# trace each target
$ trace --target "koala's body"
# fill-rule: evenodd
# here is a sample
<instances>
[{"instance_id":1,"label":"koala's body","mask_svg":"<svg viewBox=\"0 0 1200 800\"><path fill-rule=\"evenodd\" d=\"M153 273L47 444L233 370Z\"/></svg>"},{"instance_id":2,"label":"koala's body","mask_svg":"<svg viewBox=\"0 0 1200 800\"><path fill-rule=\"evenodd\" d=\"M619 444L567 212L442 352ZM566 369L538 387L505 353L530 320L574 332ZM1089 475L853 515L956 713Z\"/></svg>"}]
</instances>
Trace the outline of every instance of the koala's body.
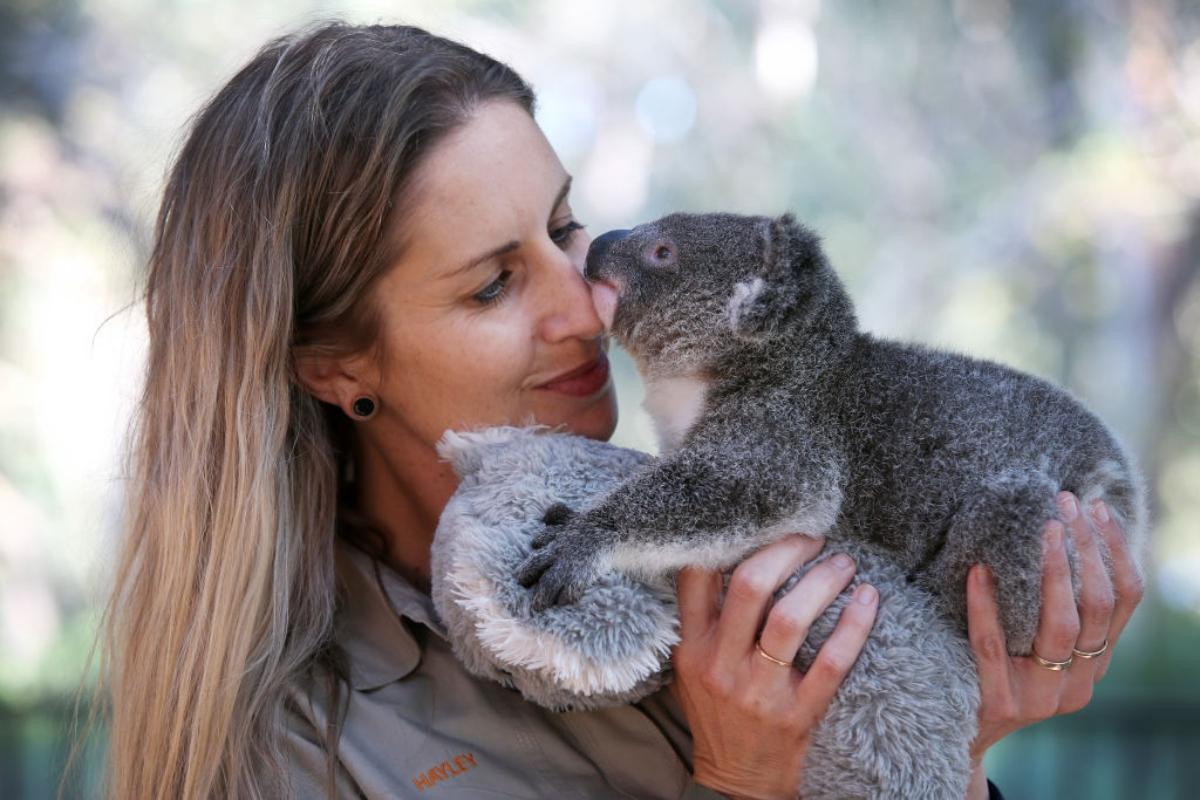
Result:
<instances>
[{"instance_id":1,"label":"koala's body","mask_svg":"<svg viewBox=\"0 0 1200 800\"><path fill-rule=\"evenodd\" d=\"M786 214L776 219L728 214L673 214L653 222L598 238L589 253L586 273L611 332L633 357L647 385L647 407L659 431L662 455L583 514L555 509L518 578L534 588L534 607L572 600L603 570L614 567L649 577L695 563L724 569L780 535L796 532L869 542L881 548L965 630L965 575L972 563L986 563L996 576L1000 609L1011 654L1029 654L1038 620L1043 524L1057 515L1055 493L1068 489L1085 502L1102 497L1132 540L1146 525L1143 484L1130 457L1102 422L1064 391L1045 381L990 361L882 339L859 331L851 302L812 232Z\"/></svg>"}]
</instances>

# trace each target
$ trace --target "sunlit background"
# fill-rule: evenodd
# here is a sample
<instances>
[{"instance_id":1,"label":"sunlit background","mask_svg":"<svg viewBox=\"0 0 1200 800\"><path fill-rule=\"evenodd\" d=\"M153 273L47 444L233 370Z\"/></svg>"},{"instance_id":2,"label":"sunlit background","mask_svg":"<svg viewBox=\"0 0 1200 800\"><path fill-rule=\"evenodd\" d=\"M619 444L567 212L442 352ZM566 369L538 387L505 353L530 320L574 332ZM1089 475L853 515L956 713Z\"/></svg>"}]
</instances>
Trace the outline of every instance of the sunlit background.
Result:
<instances>
[{"instance_id":1,"label":"sunlit background","mask_svg":"<svg viewBox=\"0 0 1200 800\"><path fill-rule=\"evenodd\" d=\"M1148 593L1090 707L1010 736L989 755L989 773L1011 798L1193 798L1200 785L1200 221L1200 7L1182 0L842 2L699 0L545 0L541 2L256 2L220 0L6 0L0 7L0 623L0 798L50 797L68 740L69 703L81 680L113 551L121 440L140 377L146 335L138 292L164 173L191 113L267 39L319 18L414 23L469 44L513 65L539 91L539 121L575 180L574 207L593 235L678 210L776 214L790 209L820 231L869 331L998 359L1067 386L1107 421L1137 455L1153 487ZM639 383L627 358L614 358L622 406L617 443L655 450ZM81 782L71 793L94 793L95 748Z\"/></svg>"}]
</instances>

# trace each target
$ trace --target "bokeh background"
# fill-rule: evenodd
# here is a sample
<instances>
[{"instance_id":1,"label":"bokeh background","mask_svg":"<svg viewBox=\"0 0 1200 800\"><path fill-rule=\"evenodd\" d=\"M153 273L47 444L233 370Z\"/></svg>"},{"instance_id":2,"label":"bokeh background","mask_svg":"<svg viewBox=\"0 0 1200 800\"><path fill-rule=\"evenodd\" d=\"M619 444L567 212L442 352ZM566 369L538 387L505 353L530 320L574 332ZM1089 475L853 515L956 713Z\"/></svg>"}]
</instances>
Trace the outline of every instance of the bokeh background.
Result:
<instances>
[{"instance_id":1,"label":"bokeh background","mask_svg":"<svg viewBox=\"0 0 1200 800\"><path fill-rule=\"evenodd\" d=\"M1067 386L1111 425L1137 455L1153 487L1153 538L1147 543L1148 593L1090 707L1011 735L989 755L988 771L1011 798L1184 798L1200 793L1200 313L1200 7L1185 0L924 0L817 2L813 0L621 0L302 2L291 0L5 0L0 6L0 661L0 798L51 797L69 739L70 702L81 683L110 566L122 483L119 455L145 352L144 320L137 296L165 170L192 112L267 39L321 18L410 23L456 38L512 64L539 90L539 121L577 182L572 204L593 235L677 210L792 211L817 228L856 301L866 330L997 359ZM619 352L614 359L622 404L617 443L656 449L632 365ZM94 795L100 735L69 794Z\"/></svg>"}]
</instances>

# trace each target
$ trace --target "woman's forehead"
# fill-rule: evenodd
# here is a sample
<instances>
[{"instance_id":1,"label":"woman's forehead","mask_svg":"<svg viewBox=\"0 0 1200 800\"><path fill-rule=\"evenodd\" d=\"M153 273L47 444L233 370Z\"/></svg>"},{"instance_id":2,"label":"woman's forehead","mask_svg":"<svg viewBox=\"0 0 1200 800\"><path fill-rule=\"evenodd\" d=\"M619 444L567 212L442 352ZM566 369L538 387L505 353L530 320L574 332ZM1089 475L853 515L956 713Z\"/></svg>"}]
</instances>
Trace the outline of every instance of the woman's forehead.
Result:
<instances>
[{"instance_id":1,"label":"woman's forehead","mask_svg":"<svg viewBox=\"0 0 1200 800\"><path fill-rule=\"evenodd\" d=\"M523 110L509 104L513 111L493 108L481 110L466 124L432 149L412 186L413 202L407 215L407 250L431 272L452 272L463 262L509 241L532 235L546 224L570 178L533 120Z\"/></svg>"},{"instance_id":2,"label":"woman's forehead","mask_svg":"<svg viewBox=\"0 0 1200 800\"><path fill-rule=\"evenodd\" d=\"M418 206L425 206L427 211L451 208L456 210L481 211L497 205L524 200L545 202L544 194L553 199L566 174L557 156L537 124L524 110L508 102L490 102L477 109L470 119L432 148L418 172L415 188Z\"/></svg>"}]
</instances>

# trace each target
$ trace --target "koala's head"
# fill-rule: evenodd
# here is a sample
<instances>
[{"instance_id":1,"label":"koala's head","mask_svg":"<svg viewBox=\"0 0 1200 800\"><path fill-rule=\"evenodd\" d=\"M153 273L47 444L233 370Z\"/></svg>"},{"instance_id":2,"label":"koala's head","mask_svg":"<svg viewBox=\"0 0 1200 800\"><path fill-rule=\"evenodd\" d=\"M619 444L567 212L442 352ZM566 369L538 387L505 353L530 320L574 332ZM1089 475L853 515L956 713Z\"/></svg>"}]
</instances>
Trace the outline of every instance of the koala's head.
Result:
<instances>
[{"instance_id":1,"label":"koala's head","mask_svg":"<svg viewBox=\"0 0 1200 800\"><path fill-rule=\"evenodd\" d=\"M593 285L593 295L606 326L646 373L665 374L705 371L740 351L786 340L788 346L800 347L811 322L820 319L854 331L855 324L848 298L821 251L817 235L786 213L776 218L720 213L701 214L675 213L628 230L609 231L591 242L584 275ZM831 308L840 312L832 315L821 313Z\"/></svg>"}]
</instances>

